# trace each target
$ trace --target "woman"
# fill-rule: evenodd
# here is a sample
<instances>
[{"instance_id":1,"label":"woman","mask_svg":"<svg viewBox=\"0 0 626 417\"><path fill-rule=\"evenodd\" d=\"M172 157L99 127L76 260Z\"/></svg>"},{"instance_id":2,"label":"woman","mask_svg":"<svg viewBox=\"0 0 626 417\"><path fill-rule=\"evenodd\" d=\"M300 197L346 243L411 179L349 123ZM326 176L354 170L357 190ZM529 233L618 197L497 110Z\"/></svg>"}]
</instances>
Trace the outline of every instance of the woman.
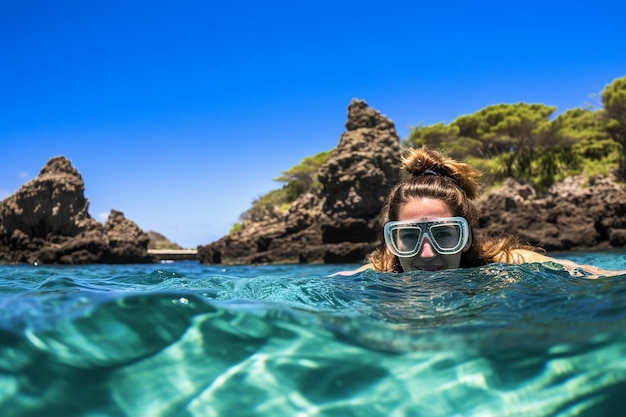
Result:
<instances>
[{"instance_id":1,"label":"woman","mask_svg":"<svg viewBox=\"0 0 626 417\"><path fill-rule=\"evenodd\" d=\"M424 148L408 150L402 161L402 167L411 175L393 188L380 215L380 221L384 231L384 244L368 257L370 263L354 272L370 269L385 272L404 272L417 270L432 271L456 268L468 268L494 263L554 262L567 267L582 268L597 275L619 275L626 271L609 271L590 266L582 266L570 261L554 259L542 254L540 249L521 243L515 237L489 238L475 231L478 221L478 211L472 200L477 197L480 172L470 165L447 158L440 153Z\"/></svg>"}]
</instances>

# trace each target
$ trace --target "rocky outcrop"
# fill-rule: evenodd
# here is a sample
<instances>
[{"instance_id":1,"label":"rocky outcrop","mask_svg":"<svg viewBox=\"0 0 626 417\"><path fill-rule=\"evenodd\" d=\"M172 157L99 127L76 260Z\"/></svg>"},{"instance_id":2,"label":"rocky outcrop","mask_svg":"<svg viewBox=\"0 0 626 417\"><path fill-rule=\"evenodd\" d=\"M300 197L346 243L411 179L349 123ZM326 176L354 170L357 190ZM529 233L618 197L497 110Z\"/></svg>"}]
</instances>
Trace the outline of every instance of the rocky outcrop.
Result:
<instances>
[{"instance_id":1,"label":"rocky outcrop","mask_svg":"<svg viewBox=\"0 0 626 417\"><path fill-rule=\"evenodd\" d=\"M155 262L154 258L147 253L148 237L135 223L125 218L122 212L112 210L104 226L89 215L88 210L89 203L84 194L84 183L80 174L65 157L59 156L49 160L38 176L23 186L14 194L0 202L0 263L50 263L73 264L98 263L138 263Z\"/></svg>"},{"instance_id":2,"label":"rocky outcrop","mask_svg":"<svg viewBox=\"0 0 626 417\"><path fill-rule=\"evenodd\" d=\"M548 251L559 251L577 249L582 250L626 247L626 190L609 178L598 178L587 184L584 176L568 178L563 182L554 185L545 193L538 195L531 186L508 180L503 187L481 198L479 202L481 213L481 229L493 235L517 234L521 240L543 248Z\"/></svg>"},{"instance_id":3,"label":"rocky outcrop","mask_svg":"<svg viewBox=\"0 0 626 417\"><path fill-rule=\"evenodd\" d=\"M322 186L319 194L307 194L299 197L286 213L277 213L274 217L258 222L244 222L240 230L208 245L198 247L198 256L201 262L215 264L304 263L344 263L361 261L376 246L379 237L376 220L384 201L392 186L398 181L401 149L399 137L392 121L367 105L364 101L354 100L349 104L346 130L326 164L321 167L317 175Z\"/></svg>"},{"instance_id":4,"label":"rocky outcrop","mask_svg":"<svg viewBox=\"0 0 626 417\"><path fill-rule=\"evenodd\" d=\"M167 250L165 249L174 250L182 250L182 247L176 243L171 241L167 237L162 234L155 231L149 230L147 233L149 240L148 249L161 250Z\"/></svg>"},{"instance_id":5,"label":"rocky outcrop","mask_svg":"<svg viewBox=\"0 0 626 417\"><path fill-rule=\"evenodd\" d=\"M306 194L295 201L287 213L275 213L258 222L244 221L242 229L208 245L198 247L198 256L201 262L215 264L302 263L338 263L363 261L368 253L380 243L380 232L375 221L391 188L398 180L401 150L393 122L361 101L355 100L349 105L346 129L328 162L319 169L318 177L323 187L318 195ZM588 185L583 177L576 177L555 185L540 196L532 187L509 180L501 188L481 197L477 203L481 212L480 229L492 236L516 234L521 240L551 251L587 249L622 248L626 246L626 190L609 178L595 179Z\"/></svg>"}]
</instances>

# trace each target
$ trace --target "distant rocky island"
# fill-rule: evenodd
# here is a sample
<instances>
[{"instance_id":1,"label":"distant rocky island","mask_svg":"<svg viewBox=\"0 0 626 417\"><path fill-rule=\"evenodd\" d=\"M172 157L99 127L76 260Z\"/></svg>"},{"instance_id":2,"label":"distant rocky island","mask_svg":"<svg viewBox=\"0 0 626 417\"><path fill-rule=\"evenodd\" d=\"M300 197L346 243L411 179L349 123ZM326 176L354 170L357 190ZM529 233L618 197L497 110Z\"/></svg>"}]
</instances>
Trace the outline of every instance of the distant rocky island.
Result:
<instances>
[{"instance_id":1,"label":"distant rocky island","mask_svg":"<svg viewBox=\"0 0 626 417\"><path fill-rule=\"evenodd\" d=\"M401 144L393 122L361 100L354 100L349 104L346 129L326 163L320 167L316 175L321 185L319 192L300 195L285 212L276 211L260 220L243 222L240 228L215 242L198 247L198 259L203 264L250 264L359 263L379 244L380 235L377 218L387 194L400 177ZM149 263L158 261L147 249L180 249L158 232L145 232L120 211L112 210L104 225L89 215L82 177L67 158L58 155L49 160L36 178L23 185L17 192L0 202L0 263L50 264L131 263ZM531 186L508 180L502 187L482 196L478 202L482 214L480 227L490 234L517 233L521 239L550 251L626 248L626 189L611 178L595 178L588 185L583 177L571 177L540 195Z\"/></svg>"},{"instance_id":2,"label":"distant rocky island","mask_svg":"<svg viewBox=\"0 0 626 417\"><path fill-rule=\"evenodd\" d=\"M56 264L125 263L147 263L156 262L155 258L148 254L149 237L133 221L126 219L122 212L112 209L107 220L103 225L88 214L88 201L84 195L84 183L82 177L67 158L59 156L49 160L37 177L21 187L17 192L0 202L0 263Z\"/></svg>"},{"instance_id":3,"label":"distant rocky island","mask_svg":"<svg viewBox=\"0 0 626 417\"><path fill-rule=\"evenodd\" d=\"M321 192L316 195L310 193L300 196L287 211L259 222L243 222L241 230L230 234L211 244L197 247L200 262L213 264L306 263L349 263L363 261L368 253L376 247L379 237L376 220L387 194L398 180L401 152L400 139L392 121L367 105L364 101L354 100L349 105L346 129L327 163L320 168L317 177L322 186Z\"/></svg>"},{"instance_id":4,"label":"distant rocky island","mask_svg":"<svg viewBox=\"0 0 626 417\"><path fill-rule=\"evenodd\" d=\"M151 230L147 232L149 240L148 247L149 250L184 250L181 246L176 243L171 241L166 237L160 233Z\"/></svg>"},{"instance_id":5,"label":"distant rocky island","mask_svg":"<svg viewBox=\"0 0 626 417\"><path fill-rule=\"evenodd\" d=\"M401 150L400 141L393 122L363 101L353 100L349 105L346 129L327 163L320 168L317 175L323 189L316 195L308 194L300 196L286 212L279 212L260 221L244 221L240 229L210 244L198 247L198 255L201 262L211 264L314 263L359 263L379 244L380 234L376 220L385 198L391 187L398 181ZM611 178L594 179L588 186L581 176L554 185L544 194L538 195L532 187L509 180L500 188L482 196L477 203L482 213L480 228L493 235L517 233L522 240L550 251L622 248L626 246L626 190Z\"/></svg>"}]
</instances>

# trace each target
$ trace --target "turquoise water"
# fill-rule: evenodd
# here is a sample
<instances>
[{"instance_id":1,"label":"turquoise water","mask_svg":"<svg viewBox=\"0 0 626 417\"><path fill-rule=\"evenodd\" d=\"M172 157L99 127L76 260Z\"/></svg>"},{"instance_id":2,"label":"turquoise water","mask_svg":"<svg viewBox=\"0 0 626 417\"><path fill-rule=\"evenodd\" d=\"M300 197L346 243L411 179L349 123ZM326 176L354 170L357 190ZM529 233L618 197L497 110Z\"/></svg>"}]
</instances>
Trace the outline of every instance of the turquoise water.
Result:
<instances>
[{"instance_id":1,"label":"turquoise water","mask_svg":"<svg viewBox=\"0 0 626 417\"><path fill-rule=\"evenodd\" d=\"M367 272L351 277L326 278L331 273L355 266L287 266L223 267L183 262L157 265L41 266L0 266L0 406L1 416L303 416L622 416L626 390L626 275L591 280L582 273L570 274L551 265L493 265L474 269L397 275ZM626 252L562 254L558 256L611 269L626 269Z\"/></svg>"}]
</instances>

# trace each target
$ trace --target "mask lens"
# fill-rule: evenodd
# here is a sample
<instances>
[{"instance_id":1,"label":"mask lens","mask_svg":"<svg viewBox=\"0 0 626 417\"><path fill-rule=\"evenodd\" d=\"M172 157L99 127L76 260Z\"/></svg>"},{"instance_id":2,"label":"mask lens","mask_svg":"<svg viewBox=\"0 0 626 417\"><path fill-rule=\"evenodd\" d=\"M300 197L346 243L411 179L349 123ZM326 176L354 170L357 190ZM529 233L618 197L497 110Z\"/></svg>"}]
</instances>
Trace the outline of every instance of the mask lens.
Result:
<instances>
[{"instance_id":1,"label":"mask lens","mask_svg":"<svg viewBox=\"0 0 626 417\"><path fill-rule=\"evenodd\" d=\"M411 253L415 251L420 241L421 234L421 230L417 227L400 227L395 230L393 234L395 238L395 246L400 253Z\"/></svg>"},{"instance_id":2,"label":"mask lens","mask_svg":"<svg viewBox=\"0 0 626 417\"><path fill-rule=\"evenodd\" d=\"M442 249L453 249L459 245L462 233L461 232L461 228L459 224L444 224L440 225L432 225L430 229L430 234L438 246Z\"/></svg>"}]
</instances>

